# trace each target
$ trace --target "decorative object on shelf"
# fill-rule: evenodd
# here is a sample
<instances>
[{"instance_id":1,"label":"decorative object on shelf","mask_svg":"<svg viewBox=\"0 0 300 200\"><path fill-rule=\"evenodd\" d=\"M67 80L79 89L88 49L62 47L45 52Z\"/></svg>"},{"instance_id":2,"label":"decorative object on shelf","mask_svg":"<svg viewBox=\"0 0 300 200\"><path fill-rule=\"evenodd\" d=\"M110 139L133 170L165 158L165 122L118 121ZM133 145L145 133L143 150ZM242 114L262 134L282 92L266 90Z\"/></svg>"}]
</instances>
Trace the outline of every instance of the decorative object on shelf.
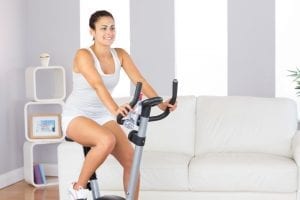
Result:
<instances>
[{"instance_id":1,"label":"decorative object on shelf","mask_svg":"<svg viewBox=\"0 0 300 200\"><path fill-rule=\"evenodd\" d=\"M46 114L41 115L35 114L37 115L32 115L29 120L29 137L35 139L46 139L57 138L61 138L60 118L60 114L54 114L44 115Z\"/></svg>"},{"instance_id":2,"label":"decorative object on shelf","mask_svg":"<svg viewBox=\"0 0 300 200\"><path fill-rule=\"evenodd\" d=\"M293 82L297 83L296 84L295 90L297 91L296 94L298 96L300 96L300 71L298 67L294 70L287 70L291 73L287 76L294 77Z\"/></svg>"},{"instance_id":3,"label":"decorative object on shelf","mask_svg":"<svg viewBox=\"0 0 300 200\"><path fill-rule=\"evenodd\" d=\"M27 141L34 142L38 142L49 141L47 142L61 141L65 138L64 137L61 130L60 121L58 123L58 129L61 133L60 137L54 138L48 138L50 137L44 138L34 138L32 135L33 126L32 125L32 117L35 116L44 116L55 115L55 116L59 115L59 120L61 114L64 102L62 101L30 101L25 104L24 109L24 121L25 137Z\"/></svg>"},{"instance_id":4,"label":"decorative object on shelf","mask_svg":"<svg viewBox=\"0 0 300 200\"><path fill-rule=\"evenodd\" d=\"M37 184L46 184L47 182L46 183L46 178L44 168L45 167L41 164L36 164L33 166L34 174L34 183Z\"/></svg>"},{"instance_id":5,"label":"decorative object on shelf","mask_svg":"<svg viewBox=\"0 0 300 200\"><path fill-rule=\"evenodd\" d=\"M41 53L40 56L40 60L41 66L47 67L48 65L49 67L50 55L47 53Z\"/></svg>"}]
</instances>

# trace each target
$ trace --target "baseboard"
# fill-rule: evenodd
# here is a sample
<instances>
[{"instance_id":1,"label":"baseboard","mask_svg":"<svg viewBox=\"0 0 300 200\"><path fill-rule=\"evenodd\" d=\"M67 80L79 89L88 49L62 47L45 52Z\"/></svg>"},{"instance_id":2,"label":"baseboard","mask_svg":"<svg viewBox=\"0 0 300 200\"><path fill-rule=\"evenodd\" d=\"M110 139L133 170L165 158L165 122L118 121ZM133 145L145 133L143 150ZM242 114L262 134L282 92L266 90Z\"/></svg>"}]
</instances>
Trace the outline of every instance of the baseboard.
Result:
<instances>
[{"instance_id":1,"label":"baseboard","mask_svg":"<svg viewBox=\"0 0 300 200\"><path fill-rule=\"evenodd\" d=\"M8 186L20 181L24 179L24 171L23 167L16 169L0 175L0 189L1 189Z\"/></svg>"}]
</instances>

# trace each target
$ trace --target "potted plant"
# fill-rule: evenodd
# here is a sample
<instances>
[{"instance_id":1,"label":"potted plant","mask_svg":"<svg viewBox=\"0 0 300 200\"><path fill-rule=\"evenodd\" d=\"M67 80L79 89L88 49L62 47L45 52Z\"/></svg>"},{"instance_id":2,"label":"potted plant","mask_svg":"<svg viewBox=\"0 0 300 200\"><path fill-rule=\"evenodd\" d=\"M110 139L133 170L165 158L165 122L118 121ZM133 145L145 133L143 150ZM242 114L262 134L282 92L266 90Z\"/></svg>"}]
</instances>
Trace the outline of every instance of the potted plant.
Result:
<instances>
[{"instance_id":1,"label":"potted plant","mask_svg":"<svg viewBox=\"0 0 300 200\"><path fill-rule=\"evenodd\" d=\"M297 91L296 94L298 96L300 96L300 69L298 68L294 69L296 70L288 70L290 73L288 76L294 77L293 82L296 82L296 85L295 90Z\"/></svg>"}]
</instances>

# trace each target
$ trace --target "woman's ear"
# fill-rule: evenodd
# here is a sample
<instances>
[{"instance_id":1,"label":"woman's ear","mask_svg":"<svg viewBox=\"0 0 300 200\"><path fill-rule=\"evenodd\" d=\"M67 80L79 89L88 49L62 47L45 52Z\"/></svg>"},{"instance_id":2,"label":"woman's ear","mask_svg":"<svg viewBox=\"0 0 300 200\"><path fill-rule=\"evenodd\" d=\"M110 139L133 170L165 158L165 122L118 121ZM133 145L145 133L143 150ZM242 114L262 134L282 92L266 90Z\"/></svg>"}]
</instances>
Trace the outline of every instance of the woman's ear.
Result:
<instances>
[{"instance_id":1,"label":"woman's ear","mask_svg":"<svg viewBox=\"0 0 300 200\"><path fill-rule=\"evenodd\" d=\"M92 29L90 29L90 33L93 38L94 41L95 39L95 31Z\"/></svg>"}]
</instances>

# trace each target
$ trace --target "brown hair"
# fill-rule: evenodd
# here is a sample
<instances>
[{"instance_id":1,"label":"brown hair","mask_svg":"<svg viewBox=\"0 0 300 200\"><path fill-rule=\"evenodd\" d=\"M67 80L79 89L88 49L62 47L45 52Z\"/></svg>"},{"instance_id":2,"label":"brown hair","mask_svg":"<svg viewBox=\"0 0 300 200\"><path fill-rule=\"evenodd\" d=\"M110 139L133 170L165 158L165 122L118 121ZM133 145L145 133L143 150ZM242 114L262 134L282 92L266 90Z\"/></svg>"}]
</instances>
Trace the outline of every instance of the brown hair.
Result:
<instances>
[{"instance_id":1,"label":"brown hair","mask_svg":"<svg viewBox=\"0 0 300 200\"><path fill-rule=\"evenodd\" d=\"M89 23L89 27L94 30L95 30L95 24L99 18L104 17L112 17L110 18L114 19L113 15L109 12L105 10L99 10L95 12L90 16Z\"/></svg>"}]
</instances>

